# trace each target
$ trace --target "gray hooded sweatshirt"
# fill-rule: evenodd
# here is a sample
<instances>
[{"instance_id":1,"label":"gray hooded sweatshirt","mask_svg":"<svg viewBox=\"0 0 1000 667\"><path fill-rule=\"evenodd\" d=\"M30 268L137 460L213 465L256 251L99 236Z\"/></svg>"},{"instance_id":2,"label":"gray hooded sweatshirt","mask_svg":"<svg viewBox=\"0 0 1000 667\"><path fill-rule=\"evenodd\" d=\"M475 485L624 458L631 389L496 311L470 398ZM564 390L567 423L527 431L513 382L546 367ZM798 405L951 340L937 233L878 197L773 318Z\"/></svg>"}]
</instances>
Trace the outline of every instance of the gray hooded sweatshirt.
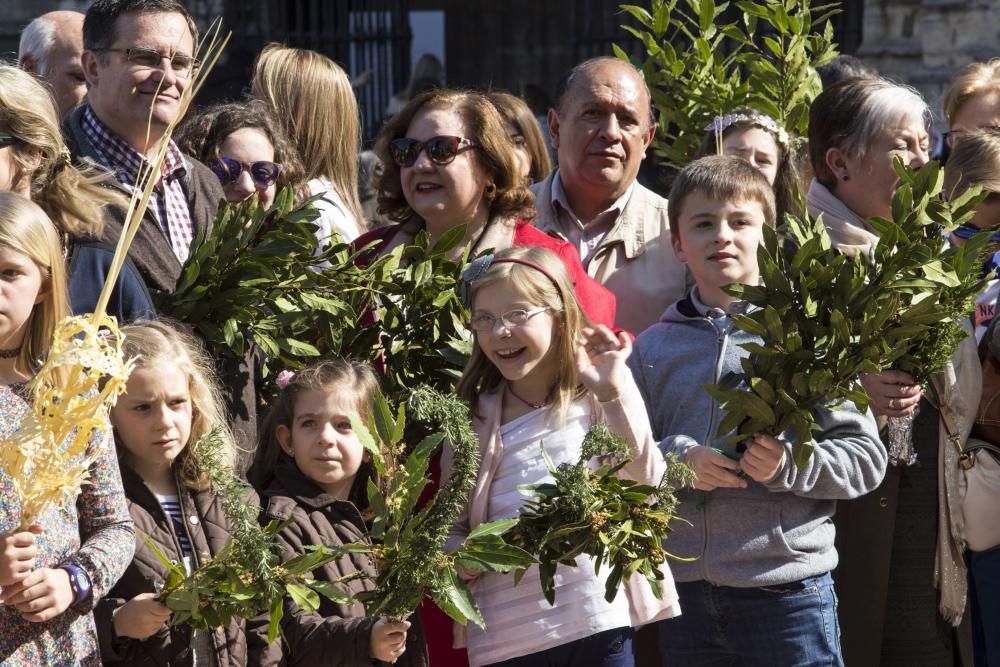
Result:
<instances>
[{"instance_id":1,"label":"gray hooded sweatshirt","mask_svg":"<svg viewBox=\"0 0 1000 667\"><path fill-rule=\"evenodd\" d=\"M832 519L837 500L855 498L876 489L886 473L887 457L871 413L861 414L850 403L837 410L823 410L815 416L822 430L816 434L815 451L802 470L794 466L789 440L778 438L787 448L783 467L772 481L763 484L749 479L746 489L721 488L708 492L691 489L681 490L679 514L689 525L678 520L664 548L676 556L697 558L689 563L671 561L671 569L677 582L705 581L718 586L753 587L786 583L826 573L838 564ZM733 303L728 313L701 303L695 291L669 308L659 321L638 336L629 364L648 409L653 433L664 454L675 452L682 461L691 448L700 444L716 447L732 458L740 458L742 446L725 444L725 437L716 437L716 430L725 413L704 388L729 372L740 372L739 359L749 355L739 345L762 340L735 328L730 315L746 311L747 303Z\"/></svg>"}]
</instances>

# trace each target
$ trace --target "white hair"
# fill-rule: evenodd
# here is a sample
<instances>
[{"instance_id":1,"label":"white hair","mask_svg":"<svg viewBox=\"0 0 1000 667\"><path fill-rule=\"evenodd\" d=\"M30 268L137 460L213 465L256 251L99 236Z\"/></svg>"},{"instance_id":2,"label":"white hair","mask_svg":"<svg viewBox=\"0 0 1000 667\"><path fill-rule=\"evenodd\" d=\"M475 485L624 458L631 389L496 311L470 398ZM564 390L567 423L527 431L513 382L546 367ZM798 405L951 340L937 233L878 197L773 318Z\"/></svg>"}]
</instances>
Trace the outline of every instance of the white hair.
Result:
<instances>
[{"instance_id":1,"label":"white hair","mask_svg":"<svg viewBox=\"0 0 1000 667\"><path fill-rule=\"evenodd\" d=\"M861 106L853 128L841 147L845 153L863 160L867 157L878 133L901 120L914 121L928 129L933 121L932 112L922 96L914 88L885 79L880 79L879 85L874 86L870 94Z\"/></svg>"},{"instance_id":2,"label":"white hair","mask_svg":"<svg viewBox=\"0 0 1000 667\"><path fill-rule=\"evenodd\" d=\"M25 55L31 55L37 63L37 74L43 77L48 75L48 57L55 45L56 26L54 21L45 16L40 16L31 21L22 31L18 51L18 61L22 63Z\"/></svg>"}]
</instances>

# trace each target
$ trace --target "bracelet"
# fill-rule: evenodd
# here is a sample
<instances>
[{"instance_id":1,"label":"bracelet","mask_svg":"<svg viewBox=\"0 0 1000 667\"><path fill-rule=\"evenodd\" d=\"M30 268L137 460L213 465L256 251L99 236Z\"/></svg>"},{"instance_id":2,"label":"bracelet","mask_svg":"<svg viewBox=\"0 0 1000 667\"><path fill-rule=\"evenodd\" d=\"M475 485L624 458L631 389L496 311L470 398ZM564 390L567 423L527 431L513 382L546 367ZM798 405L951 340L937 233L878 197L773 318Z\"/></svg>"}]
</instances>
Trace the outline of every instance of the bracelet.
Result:
<instances>
[{"instance_id":1,"label":"bracelet","mask_svg":"<svg viewBox=\"0 0 1000 667\"><path fill-rule=\"evenodd\" d=\"M88 598L91 592L91 583L88 575L85 570L78 566L73 564L64 564L59 567L68 573L71 587L74 597L73 604L79 604Z\"/></svg>"}]
</instances>

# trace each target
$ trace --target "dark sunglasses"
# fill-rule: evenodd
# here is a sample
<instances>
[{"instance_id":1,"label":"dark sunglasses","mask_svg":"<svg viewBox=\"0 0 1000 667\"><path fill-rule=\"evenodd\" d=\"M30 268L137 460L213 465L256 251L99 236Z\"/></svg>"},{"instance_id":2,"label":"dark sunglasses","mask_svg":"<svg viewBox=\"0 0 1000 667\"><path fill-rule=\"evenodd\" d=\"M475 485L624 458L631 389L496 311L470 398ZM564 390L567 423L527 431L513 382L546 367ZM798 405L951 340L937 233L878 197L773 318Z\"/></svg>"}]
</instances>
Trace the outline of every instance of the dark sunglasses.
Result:
<instances>
[{"instance_id":1,"label":"dark sunglasses","mask_svg":"<svg viewBox=\"0 0 1000 667\"><path fill-rule=\"evenodd\" d=\"M397 139L391 142L390 148L394 161L401 167L409 167L413 165L421 152L426 149L428 158L435 164L444 165L451 163L459 153L476 146L471 140L456 136L436 136L424 142L408 138Z\"/></svg>"},{"instance_id":2,"label":"dark sunglasses","mask_svg":"<svg viewBox=\"0 0 1000 667\"><path fill-rule=\"evenodd\" d=\"M281 171L281 165L268 161L258 161L251 164L245 164L231 158L221 157L209 167L219 179L223 186L228 186L235 182L245 170L249 173L256 188L265 189L276 181Z\"/></svg>"},{"instance_id":3,"label":"dark sunglasses","mask_svg":"<svg viewBox=\"0 0 1000 667\"><path fill-rule=\"evenodd\" d=\"M950 232L956 237L965 240L972 238L976 234L983 230L979 229L970 223L963 223ZM1000 243L1000 230L993 232L991 240L994 243Z\"/></svg>"},{"instance_id":4,"label":"dark sunglasses","mask_svg":"<svg viewBox=\"0 0 1000 667\"><path fill-rule=\"evenodd\" d=\"M20 143L21 140L13 135L6 133L0 133L0 148L4 148Z\"/></svg>"}]
</instances>

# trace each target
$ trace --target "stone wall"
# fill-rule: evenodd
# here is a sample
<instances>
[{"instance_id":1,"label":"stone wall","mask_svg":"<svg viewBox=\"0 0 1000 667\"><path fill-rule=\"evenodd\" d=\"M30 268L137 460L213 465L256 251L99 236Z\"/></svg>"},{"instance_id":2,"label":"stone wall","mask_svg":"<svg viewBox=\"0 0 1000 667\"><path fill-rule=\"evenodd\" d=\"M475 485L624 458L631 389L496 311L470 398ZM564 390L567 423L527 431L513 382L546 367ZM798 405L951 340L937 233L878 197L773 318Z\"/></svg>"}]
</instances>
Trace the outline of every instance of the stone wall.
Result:
<instances>
[{"instance_id":1,"label":"stone wall","mask_svg":"<svg viewBox=\"0 0 1000 667\"><path fill-rule=\"evenodd\" d=\"M857 55L873 65L884 75L917 88L925 97L936 114L939 123L943 123L940 107L941 98L951 78L960 67L970 62L981 61L1000 56L1000 0L865 0L863 41Z\"/></svg>"}]
</instances>

